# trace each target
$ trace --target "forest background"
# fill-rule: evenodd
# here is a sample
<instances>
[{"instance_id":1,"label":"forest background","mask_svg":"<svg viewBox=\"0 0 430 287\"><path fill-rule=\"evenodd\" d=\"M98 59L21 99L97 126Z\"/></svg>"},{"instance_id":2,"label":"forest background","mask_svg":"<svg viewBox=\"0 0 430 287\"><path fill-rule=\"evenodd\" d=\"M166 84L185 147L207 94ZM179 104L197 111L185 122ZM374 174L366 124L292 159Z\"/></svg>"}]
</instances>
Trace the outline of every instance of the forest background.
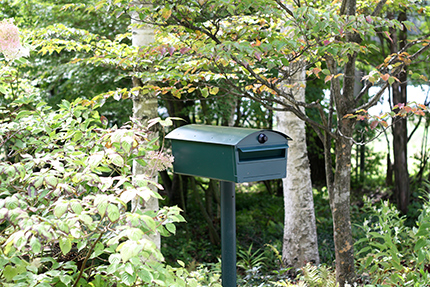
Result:
<instances>
[{"instance_id":1,"label":"forest background","mask_svg":"<svg viewBox=\"0 0 430 287\"><path fill-rule=\"evenodd\" d=\"M183 58L190 50L175 39L174 32L184 35L185 31L162 30L176 11L167 0L151 12L167 22L155 29L157 41L151 48L138 50L131 44L130 11L135 7L126 1L104 1L84 4L56 1L2 1L2 19L12 18L20 29L22 40L32 52L27 60L3 61L1 91L2 125L30 116L30 111L46 105L64 112L75 106L97 107L100 122L105 128L114 130L129 122L133 107L132 92L156 93L161 117L181 117L188 123L241 126L261 129L277 127L275 104L258 98L237 98L225 82L217 81L217 73L207 73L208 63ZM393 90L388 101L394 112L385 117L368 115L365 110L350 115L356 122L352 136L354 143L351 171L351 211L352 233L356 243L355 263L359 284L396 284L402 280L405 286L427 282L430 254L426 237L429 226L427 196L429 179L428 113L420 113L429 103L428 97L418 106L395 102ZM318 269L304 266L298 278L293 277L296 270L288 269L280 255L283 243L283 193L281 180L238 185L237 214L240 284L251 286L277 284L281 286L300 282L315 286L334 280L331 268L335 259L332 218L326 180L323 142L316 132L308 127L306 140L311 171L320 261L324 264ZM178 258L190 270L201 270L195 281L208 281L200 284L216 284L218 279L220 246L219 237L219 193L216 181L199 178L193 179L172 175L170 171L160 171L160 192L165 206L179 206L187 222L168 228L177 235L163 238L161 252L169 264L177 264ZM418 60L411 57L419 48L405 54L402 48L393 51L394 35L410 37L413 44L428 45L428 13L425 1L392 2L385 12L400 23L369 37L360 49L367 49L357 68L359 90L369 84L383 86L428 84L428 52L423 52ZM399 116L399 110L409 123L410 131L403 140L409 141L414 133L421 133L419 149L408 154L416 159L416 165L409 165L402 182L408 184L407 208L400 206L391 150L395 149L387 128L391 124L386 118ZM306 103L323 103L323 113L330 113L330 100L324 91L330 90L334 79L343 77L333 72L321 62L313 62L307 70L306 87ZM43 268L30 269L23 249L26 244L35 245L30 236L27 243L17 242L17 235L3 238L3 246L10 244L23 253L13 260L3 248L3 280L12 285L23 281L23 269L38 275L44 274ZM18 165L24 152L23 137L13 142L10 129L2 133L3 161ZM376 69L367 62L388 63L392 55L388 51L397 53L406 60L411 59L403 79L395 73ZM137 271L117 268L119 281L129 286L143 279L155 283L157 268L151 269L152 280ZM84 285L84 281L103 282L102 272L89 268L75 274L65 269L71 281ZM12 173L2 165L2 208L10 210L10 185L4 179ZM251 54L257 68L264 55L264 49L258 51L236 45L245 56L236 62L246 63L246 57ZM63 255L73 248L77 238L62 241L61 236L53 236L47 242L58 241ZM386 141L386 149L376 152L367 141L378 135ZM241 14L245 20L253 8L244 4L243 11L228 11L233 3L223 1L227 14ZM156 62L172 66L182 64L179 70L165 68L165 73L155 73L150 67ZM251 19L248 24L270 31L274 26ZM58 187L56 180L44 176L43 186ZM47 276L56 284L68 284L59 279L61 273ZM182 79L181 74L199 76L198 84L193 85L190 78ZM133 77L142 79L144 86L133 90ZM269 92L258 85L248 89L255 94ZM338 28L335 38L350 29L359 32L357 27ZM306 110L308 118L315 119L319 111ZM111 164L122 167L118 157L110 156ZM253 39L254 48L262 46L263 38ZM5 234L9 228L7 217L2 213ZM215 274L210 278L201 278L209 268ZM238 77L237 82L251 85L253 81ZM397 203L404 217L386 201ZM166 132L183 123L177 120L172 128L166 127L160 130ZM74 131L72 137L77 143L83 136ZM188 5L203 8L206 0ZM369 24L384 19L362 18ZM329 52L342 53L340 45ZM88 252L86 259L101 257ZM63 216L56 207L53 211L55 216ZM342 11L341 2L331 5ZM163 142L161 133L161 145L168 149L168 142ZM44 283L45 279L36 279L35 285ZM300 52L299 39L293 45ZM241 74L249 75L245 64ZM364 93L361 97L371 99L371 94ZM57 200L61 198L54 198L53 206L59 206ZM321 39L322 47L331 44ZM360 8L366 4L360 2L358 11L364 13ZM14 157L10 156L10 149L15 151ZM95 161L87 160L93 168ZM121 260L128 260L122 252ZM77 250L88 250L78 245ZM117 258L109 257L111 264ZM404 10L408 18L402 19Z\"/></svg>"}]
</instances>

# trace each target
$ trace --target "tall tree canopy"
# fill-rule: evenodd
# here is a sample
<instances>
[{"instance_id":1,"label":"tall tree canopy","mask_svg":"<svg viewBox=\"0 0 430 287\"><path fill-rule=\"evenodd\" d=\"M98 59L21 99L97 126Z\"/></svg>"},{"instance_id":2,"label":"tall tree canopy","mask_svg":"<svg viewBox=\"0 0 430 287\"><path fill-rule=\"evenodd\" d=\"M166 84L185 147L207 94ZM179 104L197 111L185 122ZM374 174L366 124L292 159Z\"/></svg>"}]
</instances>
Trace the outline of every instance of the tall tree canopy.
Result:
<instances>
[{"instance_id":1,"label":"tall tree canopy","mask_svg":"<svg viewBox=\"0 0 430 287\"><path fill-rule=\"evenodd\" d=\"M354 92L355 77L358 60L378 52L379 48L371 44L364 45L364 40L381 35L389 38L389 28L414 29L414 23L384 18L381 12L388 7L387 1L361 1L345 0L337 3L322 1L307 3L276 0L270 1L255 0L251 1L207 0L186 1L180 0L153 0L153 8L142 9L121 0L121 10L126 9L137 11L141 22L158 26L160 32L153 46L139 51L140 69L135 75L147 83L141 89L162 94L169 93L179 98L197 91L204 96L227 93L240 97L247 97L259 103L268 109L291 112L314 128L324 145L326 177L334 223L337 279L341 286L354 279L353 244L349 211L350 199L350 179L352 138L356 118L368 117L367 109L376 104L386 88L399 80L398 76L406 66L421 59L429 47L428 35L424 35L409 42L399 51L389 54L383 61L376 63L365 62L371 69L369 74L365 76L362 91ZM307 102L296 99L291 91L300 87L300 82L290 82L287 90L280 85L301 70L293 68L298 61L305 61L307 65L307 74L325 78L325 82L330 82L330 94L328 102L324 105L320 102ZM402 116L406 111L422 113L423 106L412 107L400 105L397 110ZM302 109L316 109L321 117L317 120L309 119ZM378 85L379 91L365 99L370 87ZM385 126L386 122L376 118L372 124L372 129L378 125ZM392 4L408 7L409 1L397 1ZM335 141L334 170L332 160L332 141ZM290 29L282 29L286 24Z\"/></svg>"},{"instance_id":2,"label":"tall tree canopy","mask_svg":"<svg viewBox=\"0 0 430 287\"><path fill-rule=\"evenodd\" d=\"M74 60L99 66L114 65L123 68L123 76L133 76L142 80L143 85L106 94L125 99L138 90L142 95L148 94L163 95L168 94L182 99L196 94L200 96L227 94L238 97L246 97L259 103L267 109L291 112L311 126L324 144L326 178L333 218L337 279L342 287L346 281L352 282L354 275L353 244L349 211L350 180L352 137L356 120L368 117L367 109L376 104L387 87L401 81L399 75L407 66L424 59L430 44L428 26L423 26L420 34L409 41L400 50L391 52L381 61L365 61L379 52L379 47L367 41L377 36L390 39L390 29L414 29L414 23L385 17L388 7L401 6L408 10L426 2L417 1L413 6L409 1L362 1L346 0L334 2L326 1L311 2L270 0L148 0L149 5L142 7L129 0L103 1L94 6L88 6L86 10L91 13L107 6L116 16L133 15L145 25L150 24L158 29L153 44L138 49L122 41L129 35L100 39L92 33L81 34L79 43L69 38L45 43L41 52L68 51L86 52L86 56ZM301 61L306 62L306 74L321 77L331 84L327 102L298 100L292 91L299 88L301 84L292 80L301 69L296 63ZM354 91L356 68L364 65L369 72L363 79L363 87L359 92ZM409 106L402 102L393 113L403 116L410 112L422 114L424 106ZM79 31L68 31L54 26L49 28L51 32L61 35L78 35ZM387 121L376 117L371 124L371 128L387 126ZM320 118L308 118L303 109L315 110ZM371 86L381 87L377 93L368 95ZM69 4L69 9L80 9L85 6ZM102 100L106 97L101 96L93 100ZM424 8L422 14L430 13ZM335 150L331 149L334 140Z\"/></svg>"}]
</instances>

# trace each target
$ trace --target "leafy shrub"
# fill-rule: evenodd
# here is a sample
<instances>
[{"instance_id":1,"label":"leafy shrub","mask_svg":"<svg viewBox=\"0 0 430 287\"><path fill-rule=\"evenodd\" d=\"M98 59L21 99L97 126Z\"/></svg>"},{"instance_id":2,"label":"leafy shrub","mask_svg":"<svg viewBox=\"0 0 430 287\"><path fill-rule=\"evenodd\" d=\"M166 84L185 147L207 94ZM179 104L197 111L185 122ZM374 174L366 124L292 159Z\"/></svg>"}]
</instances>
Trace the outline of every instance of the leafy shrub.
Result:
<instances>
[{"instance_id":1,"label":"leafy shrub","mask_svg":"<svg viewBox=\"0 0 430 287\"><path fill-rule=\"evenodd\" d=\"M283 280L274 282L274 286L278 286L293 287L293 286L300 287L337 287L336 278L334 270L324 265L316 266L308 264L301 269L301 274L297 276L298 282L294 283L289 280Z\"/></svg>"},{"instance_id":2,"label":"leafy shrub","mask_svg":"<svg viewBox=\"0 0 430 287\"><path fill-rule=\"evenodd\" d=\"M377 206L372 205L370 201L366 200L364 208L369 217L359 228L363 229L365 237L357 241L355 245L357 253L358 274L362 274L361 281L379 286L426 286L430 280L429 272L430 246L429 233L430 235L430 203L428 200L424 205L415 227L409 227L405 226L405 217L400 216L399 212L396 207L387 202L383 202Z\"/></svg>"},{"instance_id":3,"label":"leafy shrub","mask_svg":"<svg viewBox=\"0 0 430 287\"><path fill-rule=\"evenodd\" d=\"M136 122L132 122L126 127L105 129L97 112L89 107L88 101L78 100L72 103L63 100L59 110L54 112L41 101L34 106L34 96L22 95L10 105L15 109L0 125L1 144L4 153L0 168L0 220L3 230L0 236L0 243L3 247L0 254L1 281L4 285L25 286L84 286L91 281L97 286L104 286L108 282L131 286L137 281L167 286L180 279L161 263L163 256L148 236L157 232L167 236L175 231L174 222L184 221L177 207L165 207L157 211L147 211L129 207L133 199L148 201L152 197L160 197L150 186L161 187L149 180L150 174L132 176L133 159L144 165L155 159L147 158L148 151L157 150L156 140L148 141L148 131Z\"/></svg>"},{"instance_id":4,"label":"leafy shrub","mask_svg":"<svg viewBox=\"0 0 430 287\"><path fill-rule=\"evenodd\" d=\"M175 222L184 221L178 207L167 207L157 210L147 210L139 208L147 201L161 196L154 190L162 186L150 180L155 173L171 164L171 158L159 151L158 139L153 136L148 128L133 120L121 128L106 128L107 120L97 112L98 102L78 99L71 103L63 99L56 112L41 100L37 89L18 77L17 64L26 64L24 59L8 59L7 63L0 60L0 92L4 97L0 111L0 231L0 286L94 286L198 286L201 279L186 271L183 263L177 268L165 265L163 256L154 242L148 238L157 233L167 237L176 231ZM133 175L132 168L134 163L146 166L146 174ZM155 120L150 125L158 123L166 124L170 121ZM213 283L206 286L221 286ZM3 80L10 85L5 87Z\"/></svg>"}]
</instances>

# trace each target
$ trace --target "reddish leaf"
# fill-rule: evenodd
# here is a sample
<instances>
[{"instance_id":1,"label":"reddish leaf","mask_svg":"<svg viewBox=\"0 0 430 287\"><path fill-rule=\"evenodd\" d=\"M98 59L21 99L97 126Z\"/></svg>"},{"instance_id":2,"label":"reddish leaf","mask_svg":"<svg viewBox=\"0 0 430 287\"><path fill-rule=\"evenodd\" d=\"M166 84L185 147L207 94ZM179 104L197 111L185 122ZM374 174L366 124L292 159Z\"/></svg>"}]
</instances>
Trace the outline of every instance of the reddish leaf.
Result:
<instances>
[{"instance_id":1,"label":"reddish leaf","mask_svg":"<svg viewBox=\"0 0 430 287\"><path fill-rule=\"evenodd\" d=\"M390 36L389 32L388 31L384 31L384 32L389 40L393 43L393 41L391 37Z\"/></svg>"},{"instance_id":2,"label":"reddish leaf","mask_svg":"<svg viewBox=\"0 0 430 287\"><path fill-rule=\"evenodd\" d=\"M372 130L375 129L379 122L379 121L376 120L372 122L370 126Z\"/></svg>"},{"instance_id":3,"label":"reddish leaf","mask_svg":"<svg viewBox=\"0 0 430 287\"><path fill-rule=\"evenodd\" d=\"M171 17L172 11L169 9L166 8L162 10L162 17L166 20Z\"/></svg>"},{"instance_id":4,"label":"reddish leaf","mask_svg":"<svg viewBox=\"0 0 430 287\"><path fill-rule=\"evenodd\" d=\"M382 80L387 81L390 77L390 75L388 74L383 74L385 75L381 75Z\"/></svg>"},{"instance_id":5,"label":"reddish leaf","mask_svg":"<svg viewBox=\"0 0 430 287\"><path fill-rule=\"evenodd\" d=\"M168 49L169 55L170 53L171 57L176 49L173 47L169 47Z\"/></svg>"},{"instance_id":6,"label":"reddish leaf","mask_svg":"<svg viewBox=\"0 0 430 287\"><path fill-rule=\"evenodd\" d=\"M373 20L371 16L367 16L366 19L366 20L368 23L372 23Z\"/></svg>"},{"instance_id":7,"label":"reddish leaf","mask_svg":"<svg viewBox=\"0 0 430 287\"><path fill-rule=\"evenodd\" d=\"M325 78L324 82L325 80L325 84L326 83L332 79L333 77L333 75L327 75Z\"/></svg>"},{"instance_id":8,"label":"reddish leaf","mask_svg":"<svg viewBox=\"0 0 430 287\"><path fill-rule=\"evenodd\" d=\"M412 110L412 108L408 106L405 106L404 109L406 112L407 113L411 112Z\"/></svg>"},{"instance_id":9,"label":"reddish leaf","mask_svg":"<svg viewBox=\"0 0 430 287\"><path fill-rule=\"evenodd\" d=\"M100 118L102 124L105 126L108 124L108 119L104 116L102 115Z\"/></svg>"},{"instance_id":10,"label":"reddish leaf","mask_svg":"<svg viewBox=\"0 0 430 287\"><path fill-rule=\"evenodd\" d=\"M183 54L184 54L191 50L192 49L188 47L184 47L180 49L180 53Z\"/></svg>"},{"instance_id":11,"label":"reddish leaf","mask_svg":"<svg viewBox=\"0 0 430 287\"><path fill-rule=\"evenodd\" d=\"M418 110L416 110L415 113L416 115L425 116L425 113L420 109Z\"/></svg>"},{"instance_id":12,"label":"reddish leaf","mask_svg":"<svg viewBox=\"0 0 430 287\"><path fill-rule=\"evenodd\" d=\"M261 53L257 52L254 53L254 54L258 61L262 60L261 59Z\"/></svg>"}]
</instances>

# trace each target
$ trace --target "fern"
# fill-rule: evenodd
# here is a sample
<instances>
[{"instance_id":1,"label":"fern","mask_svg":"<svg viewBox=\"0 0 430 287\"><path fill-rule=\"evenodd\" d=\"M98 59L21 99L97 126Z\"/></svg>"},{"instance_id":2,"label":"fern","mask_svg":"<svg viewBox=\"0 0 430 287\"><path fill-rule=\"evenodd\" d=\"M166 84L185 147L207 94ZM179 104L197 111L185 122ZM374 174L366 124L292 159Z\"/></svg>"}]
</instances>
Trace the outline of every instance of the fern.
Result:
<instances>
[{"instance_id":1,"label":"fern","mask_svg":"<svg viewBox=\"0 0 430 287\"><path fill-rule=\"evenodd\" d=\"M330 268L323 265L319 266L315 266L308 264L302 268L302 274L298 276L299 281L296 283L292 283L288 281L283 281L273 282L274 286L291 287L338 287L338 284L336 282L335 272Z\"/></svg>"},{"instance_id":2,"label":"fern","mask_svg":"<svg viewBox=\"0 0 430 287\"><path fill-rule=\"evenodd\" d=\"M302 269L303 274L299 277L306 283L306 286L311 287L336 287L338 286L336 282L335 273L334 271L327 267L322 265L320 266L314 266L310 264L305 265Z\"/></svg>"}]
</instances>

